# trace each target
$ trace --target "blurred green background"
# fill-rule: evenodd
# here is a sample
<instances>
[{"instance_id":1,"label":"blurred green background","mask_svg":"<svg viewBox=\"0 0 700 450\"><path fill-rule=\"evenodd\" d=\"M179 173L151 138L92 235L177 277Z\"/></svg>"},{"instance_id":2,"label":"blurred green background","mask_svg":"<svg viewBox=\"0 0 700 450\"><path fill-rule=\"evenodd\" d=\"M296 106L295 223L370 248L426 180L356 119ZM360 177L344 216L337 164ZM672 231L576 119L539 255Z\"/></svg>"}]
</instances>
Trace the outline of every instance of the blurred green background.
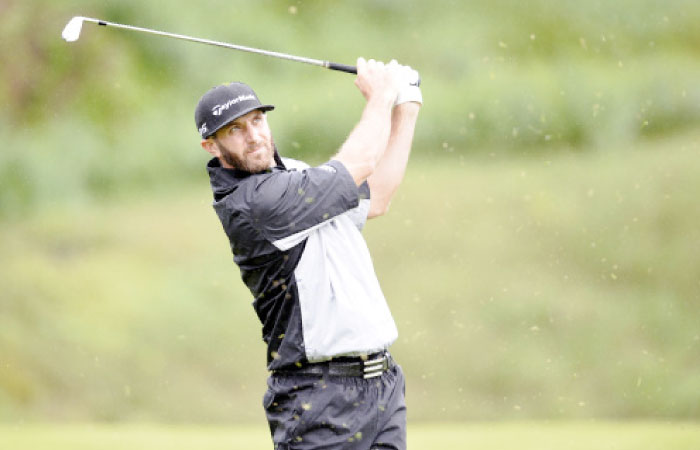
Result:
<instances>
[{"instance_id":1,"label":"blurred green background","mask_svg":"<svg viewBox=\"0 0 700 450\"><path fill-rule=\"evenodd\" d=\"M209 87L227 81L244 80L277 109L268 116L281 153L317 164L332 156L359 117L363 102L349 75L271 58L85 24L80 40L70 45L59 38L70 17L80 15L350 64L359 56L398 60L421 70L424 104L407 175L388 216L369 222L365 232L380 280L401 333L392 351L407 373L411 421L647 419L697 421L700 416L700 140L700 2L687 0L521 1L199 1L4 0L0 2L0 296L0 422L59 422L261 423L266 371L260 328L214 212L193 116L194 104Z\"/></svg>"}]
</instances>

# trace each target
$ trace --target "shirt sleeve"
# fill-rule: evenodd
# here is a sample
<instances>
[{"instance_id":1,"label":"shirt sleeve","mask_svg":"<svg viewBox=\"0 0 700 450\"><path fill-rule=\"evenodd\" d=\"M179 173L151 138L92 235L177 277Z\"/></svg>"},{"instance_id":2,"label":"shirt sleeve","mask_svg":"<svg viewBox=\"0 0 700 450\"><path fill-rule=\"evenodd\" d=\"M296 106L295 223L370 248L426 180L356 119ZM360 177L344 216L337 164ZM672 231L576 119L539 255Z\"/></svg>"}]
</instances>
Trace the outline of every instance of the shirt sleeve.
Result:
<instances>
[{"instance_id":1,"label":"shirt sleeve","mask_svg":"<svg viewBox=\"0 0 700 450\"><path fill-rule=\"evenodd\" d=\"M358 189L359 205L346 213L353 223L358 228L359 232L363 229L368 217L370 206L370 190L368 182L366 180Z\"/></svg>"},{"instance_id":2,"label":"shirt sleeve","mask_svg":"<svg viewBox=\"0 0 700 450\"><path fill-rule=\"evenodd\" d=\"M248 214L254 228L258 229L264 238L283 251L302 241L311 231L337 216L355 208L359 205L360 193L352 177L342 163L335 159L320 166L297 171L274 172L260 181L248 194Z\"/></svg>"}]
</instances>

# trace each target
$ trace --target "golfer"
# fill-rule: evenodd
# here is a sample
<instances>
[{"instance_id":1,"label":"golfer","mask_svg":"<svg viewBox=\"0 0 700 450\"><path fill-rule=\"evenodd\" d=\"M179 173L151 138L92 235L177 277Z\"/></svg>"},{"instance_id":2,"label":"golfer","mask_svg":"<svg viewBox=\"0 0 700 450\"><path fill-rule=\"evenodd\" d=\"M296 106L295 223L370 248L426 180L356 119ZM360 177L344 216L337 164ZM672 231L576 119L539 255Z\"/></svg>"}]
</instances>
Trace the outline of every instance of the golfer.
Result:
<instances>
[{"instance_id":1,"label":"golfer","mask_svg":"<svg viewBox=\"0 0 700 450\"><path fill-rule=\"evenodd\" d=\"M253 306L261 322L270 375L263 403L276 449L406 449L406 415L404 377L388 350L399 334L375 274L370 255L361 233L366 220L387 213L390 201L404 176L422 97L416 82L418 73L393 61L388 64L359 58L355 84L367 101L360 119L336 154L329 161L314 168L295 160L279 157L265 114L275 106L261 103L252 88L242 83L221 84L205 93L196 107L195 118L203 148L213 156L207 166L214 195L213 206L223 226L243 280L254 296ZM325 126L323 117L316 118L319 127Z\"/></svg>"}]
</instances>

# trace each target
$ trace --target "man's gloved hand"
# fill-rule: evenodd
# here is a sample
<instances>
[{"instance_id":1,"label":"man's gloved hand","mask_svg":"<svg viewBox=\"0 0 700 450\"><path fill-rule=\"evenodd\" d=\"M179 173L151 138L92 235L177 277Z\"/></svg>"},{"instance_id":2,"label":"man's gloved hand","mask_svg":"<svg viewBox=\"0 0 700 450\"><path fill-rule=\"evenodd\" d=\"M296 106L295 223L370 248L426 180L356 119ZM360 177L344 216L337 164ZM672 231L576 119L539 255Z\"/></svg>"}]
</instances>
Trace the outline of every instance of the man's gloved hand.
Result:
<instances>
[{"instance_id":1,"label":"man's gloved hand","mask_svg":"<svg viewBox=\"0 0 700 450\"><path fill-rule=\"evenodd\" d=\"M401 66L402 87L400 89L394 105L395 106L408 102L415 102L422 105L423 101L421 91L419 87L420 79L419 73L409 66ZM393 64L396 61L392 61Z\"/></svg>"}]
</instances>

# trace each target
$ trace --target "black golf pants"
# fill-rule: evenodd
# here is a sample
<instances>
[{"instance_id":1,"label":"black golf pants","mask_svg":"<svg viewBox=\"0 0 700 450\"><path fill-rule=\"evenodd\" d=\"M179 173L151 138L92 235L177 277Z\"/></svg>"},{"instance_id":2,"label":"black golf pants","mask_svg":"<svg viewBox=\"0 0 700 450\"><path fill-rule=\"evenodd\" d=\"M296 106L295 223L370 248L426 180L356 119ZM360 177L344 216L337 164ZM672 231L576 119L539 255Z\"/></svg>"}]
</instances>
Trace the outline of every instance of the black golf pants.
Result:
<instances>
[{"instance_id":1,"label":"black golf pants","mask_svg":"<svg viewBox=\"0 0 700 450\"><path fill-rule=\"evenodd\" d=\"M268 379L268 389L264 396L263 402L271 432L275 450L319 449L334 450L406 449L406 427L405 380L400 366L396 364L380 376L367 379L360 377L338 377L325 375L321 376L286 374L273 374Z\"/></svg>"}]
</instances>

